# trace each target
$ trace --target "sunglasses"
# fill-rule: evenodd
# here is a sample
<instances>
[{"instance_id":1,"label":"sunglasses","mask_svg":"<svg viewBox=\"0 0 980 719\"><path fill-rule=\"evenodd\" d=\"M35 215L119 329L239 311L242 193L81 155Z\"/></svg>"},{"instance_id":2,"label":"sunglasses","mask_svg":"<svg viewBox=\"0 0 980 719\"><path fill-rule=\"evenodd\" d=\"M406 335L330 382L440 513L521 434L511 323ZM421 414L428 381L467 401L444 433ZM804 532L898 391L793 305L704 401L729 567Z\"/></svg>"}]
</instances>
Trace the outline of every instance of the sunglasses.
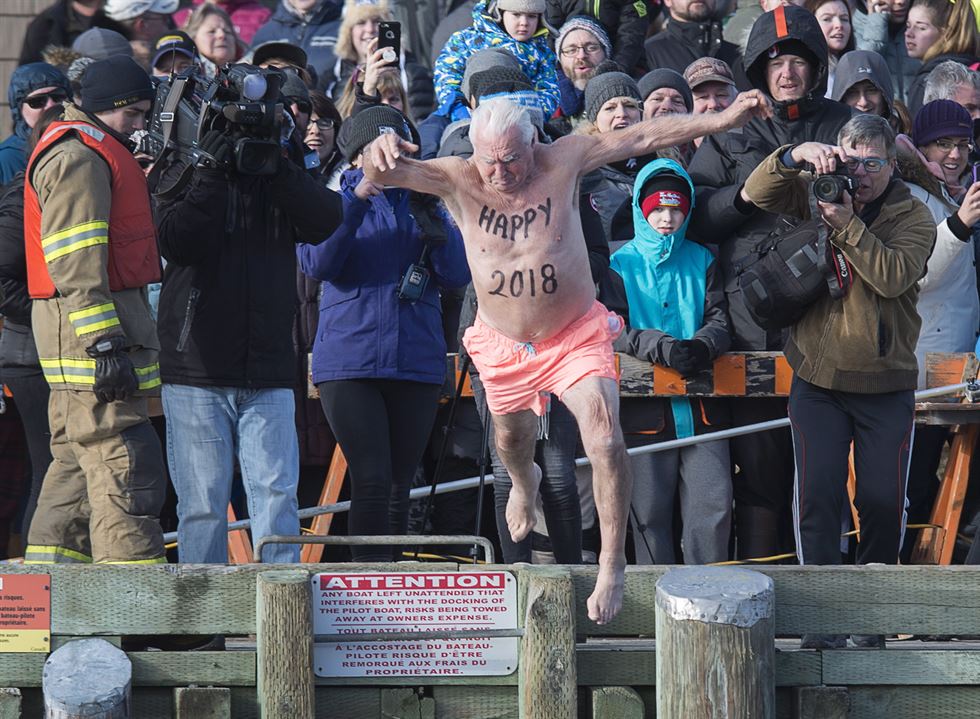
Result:
<instances>
[{"instance_id":1,"label":"sunglasses","mask_svg":"<svg viewBox=\"0 0 980 719\"><path fill-rule=\"evenodd\" d=\"M312 104L308 101L297 98L287 97L286 99L289 104L295 105L298 112L305 114L310 114L312 110Z\"/></svg>"},{"instance_id":2,"label":"sunglasses","mask_svg":"<svg viewBox=\"0 0 980 719\"><path fill-rule=\"evenodd\" d=\"M62 91L57 91L46 93L29 97L24 101L31 109L42 109L46 107L49 100L56 104L60 104L67 100L67 94Z\"/></svg>"}]
</instances>

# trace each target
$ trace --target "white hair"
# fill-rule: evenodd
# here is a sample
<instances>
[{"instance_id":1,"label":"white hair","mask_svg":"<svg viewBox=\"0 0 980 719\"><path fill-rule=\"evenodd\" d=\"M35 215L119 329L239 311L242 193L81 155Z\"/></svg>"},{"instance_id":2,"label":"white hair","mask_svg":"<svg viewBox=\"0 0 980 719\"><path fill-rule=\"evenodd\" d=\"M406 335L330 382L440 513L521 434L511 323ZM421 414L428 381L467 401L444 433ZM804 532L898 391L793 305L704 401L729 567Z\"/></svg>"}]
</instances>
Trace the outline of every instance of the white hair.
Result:
<instances>
[{"instance_id":1,"label":"white hair","mask_svg":"<svg viewBox=\"0 0 980 719\"><path fill-rule=\"evenodd\" d=\"M936 100L953 100L959 87L963 84L980 90L980 73L973 71L956 61L946 61L937 65L928 75L925 85L923 101L923 105Z\"/></svg>"},{"instance_id":2,"label":"white hair","mask_svg":"<svg viewBox=\"0 0 980 719\"><path fill-rule=\"evenodd\" d=\"M492 98L481 102L472 114L470 129L469 133L471 138L479 135L483 137L500 137L506 134L512 129L518 129L525 144L531 145L535 132L534 126L528 109L505 98Z\"/></svg>"}]
</instances>

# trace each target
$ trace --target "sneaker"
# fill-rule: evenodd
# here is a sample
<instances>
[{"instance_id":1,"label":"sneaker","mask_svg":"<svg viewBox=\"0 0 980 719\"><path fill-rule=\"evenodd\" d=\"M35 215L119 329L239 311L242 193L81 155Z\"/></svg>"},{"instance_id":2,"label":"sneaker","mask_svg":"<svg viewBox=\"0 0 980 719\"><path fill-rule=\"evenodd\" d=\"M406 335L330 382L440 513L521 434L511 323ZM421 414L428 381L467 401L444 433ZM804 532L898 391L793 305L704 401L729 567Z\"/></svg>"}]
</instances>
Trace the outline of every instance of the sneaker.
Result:
<instances>
[{"instance_id":1,"label":"sneaker","mask_svg":"<svg viewBox=\"0 0 980 719\"><path fill-rule=\"evenodd\" d=\"M803 635L801 641L801 649L841 649L846 648L847 643L847 639L845 635L835 634L825 634L809 633Z\"/></svg>"},{"instance_id":2,"label":"sneaker","mask_svg":"<svg viewBox=\"0 0 980 719\"><path fill-rule=\"evenodd\" d=\"M862 648L885 649L885 639L884 635L876 634L853 634L849 636L854 647Z\"/></svg>"}]
</instances>

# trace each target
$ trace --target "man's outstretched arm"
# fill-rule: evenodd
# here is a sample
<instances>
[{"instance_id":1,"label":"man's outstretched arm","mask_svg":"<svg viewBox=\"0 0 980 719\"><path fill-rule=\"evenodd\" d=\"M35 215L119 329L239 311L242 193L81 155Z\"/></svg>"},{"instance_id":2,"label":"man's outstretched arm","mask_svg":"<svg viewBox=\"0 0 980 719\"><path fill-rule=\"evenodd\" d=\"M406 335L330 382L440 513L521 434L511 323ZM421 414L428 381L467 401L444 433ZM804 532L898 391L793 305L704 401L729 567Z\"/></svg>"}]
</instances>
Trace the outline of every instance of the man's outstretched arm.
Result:
<instances>
[{"instance_id":1,"label":"man's outstretched arm","mask_svg":"<svg viewBox=\"0 0 980 719\"><path fill-rule=\"evenodd\" d=\"M772 111L768 98L757 89L738 94L732 105L722 112L697 115L672 115L654 118L640 122L628 128L586 137L590 144L585 150L585 157L580 173L584 174L609 163L649 154L659 149L685 143L702 136L710 135L744 125L754 117L771 117Z\"/></svg>"},{"instance_id":2,"label":"man's outstretched arm","mask_svg":"<svg viewBox=\"0 0 980 719\"><path fill-rule=\"evenodd\" d=\"M380 136L365 147L362 156L364 173L368 180L381 185L404 188L427 194L435 195L446 199L452 194L453 186L447 165L462 162L459 158L439 158L422 161L413 159L409 156L418 150L418 146L403 139L391 132Z\"/></svg>"}]
</instances>

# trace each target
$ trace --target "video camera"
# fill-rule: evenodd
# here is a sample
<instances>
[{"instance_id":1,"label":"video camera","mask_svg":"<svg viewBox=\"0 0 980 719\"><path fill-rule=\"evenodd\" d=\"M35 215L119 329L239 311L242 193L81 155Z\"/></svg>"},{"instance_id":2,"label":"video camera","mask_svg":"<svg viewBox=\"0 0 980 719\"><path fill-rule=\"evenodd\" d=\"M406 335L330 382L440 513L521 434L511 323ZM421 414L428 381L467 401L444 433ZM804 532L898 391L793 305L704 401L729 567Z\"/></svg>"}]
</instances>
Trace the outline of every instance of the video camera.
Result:
<instances>
[{"instance_id":1,"label":"video camera","mask_svg":"<svg viewBox=\"0 0 980 719\"><path fill-rule=\"evenodd\" d=\"M283 79L282 72L274 68L264 69L245 63L222 66L212 81L191 72L168 77L159 83L151 117L146 131L137 139L137 151L146 153L158 160L167 151L173 152L189 165L235 170L239 173L251 175L270 175L277 171L282 150L283 134L291 134L293 127L280 99L280 89ZM224 168L211 156L200 149L199 144L206 133L213 130L227 134L234 144L234 168Z\"/></svg>"}]
</instances>

